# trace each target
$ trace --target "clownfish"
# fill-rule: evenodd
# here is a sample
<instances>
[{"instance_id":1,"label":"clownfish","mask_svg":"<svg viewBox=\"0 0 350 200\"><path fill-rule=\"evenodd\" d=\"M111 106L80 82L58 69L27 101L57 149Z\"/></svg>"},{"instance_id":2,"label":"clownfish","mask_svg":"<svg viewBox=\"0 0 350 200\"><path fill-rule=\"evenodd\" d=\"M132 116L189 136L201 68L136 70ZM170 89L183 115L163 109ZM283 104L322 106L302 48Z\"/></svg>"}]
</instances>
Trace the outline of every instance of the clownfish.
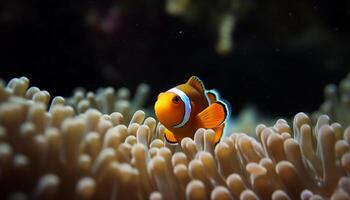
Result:
<instances>
[{"instance_id":1,"label":"clownfish","mask_svg":"<svg viewBox=\"0 0 350 200\"><path fill-rule=\"evenodd\" d=\"M156 116L162 125L166 127L164 134L166 140L170 143L180 143L183 138L188 137L193 138L196 130L200 128L213 129L215 133L214 140L215 144L219 142L223 134L226 119L227 119L230 113L229 104L219 99L218 93L213 90L206 90L202 81L197 76L193 76L185 83L177 86L165 92L160 93L155 104L154 108Z\"/></svg>"}]
</instances>

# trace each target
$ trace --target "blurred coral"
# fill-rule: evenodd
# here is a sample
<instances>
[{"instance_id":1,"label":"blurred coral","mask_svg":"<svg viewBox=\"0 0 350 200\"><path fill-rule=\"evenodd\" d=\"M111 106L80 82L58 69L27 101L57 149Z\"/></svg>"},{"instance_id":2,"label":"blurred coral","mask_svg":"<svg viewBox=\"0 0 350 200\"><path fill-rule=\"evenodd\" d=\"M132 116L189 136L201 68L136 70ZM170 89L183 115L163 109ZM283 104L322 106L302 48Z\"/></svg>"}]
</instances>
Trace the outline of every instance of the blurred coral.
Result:
<instances>
[{"instance_id":1,"label":"blurred coral","mask_svg":"<svg viewBox=\"0 0 350 200\"><path fill-rule=\"evenodd\" d=\"M255 136L255 128L259 123L263 123L266 125L273 125L275 120L268 116L262 114L256 106L252 105L246 105L242 110L237 116L234 116L229 119L228 125L226 129L226 134L233 133L233 132L240 133L244 133L248 134L253 137Z\"/></svg>"},{"instance_id":2,"label":"blurred coral","mask_svg":"<svg viewBox=\"0 0 350 200\"><path fill-rule=\"evenodd\" d=\"M348 74L346 78L340 82L339 87L338 87L334 84L330 84L325 87L324 93L325 99L324 103L320 106L319 111L315 112L313 115L314 120L318 118L320 115L324 114L328 115L331 119L345 126L349 126L350 124L350 74Z\"/></svg>"},{"instance_id":3,"label":"blurred coral","mask_svg":"<svg viewBox=\"0 0 350 200\"><path fill-rule=\"evenodd\" d=\"M29 87L29 80L24 77L10 80L6 87L4 81L0 81L0 193L2 197L13 199L171 199L271 199L275 200L286 199L350 199L350 127L346 128L338 123L329 123L328 115L321 115L314 126L307 114L299 113L294 117L293 128L284 120L280 119L271 128L261 124L256 127L256 138L240 133L233 133L215 146L213 130L198 129L193 139L187 138L183 139L180 145L175 146L165 142L163 136L164 127L158 124L154 118L145 116L145 112L137 110L127 124L122 113L114 112L110 106L114 106L115 100L110 98L113 89L109 88L98 91L95 100L108 103L85 106L81 106L84 96L77 90L73 98L54 97L50 104L50 93L35 87ZM74 102L70 105L66 105L70 101Z\"/></svg>"},{"instance_id":4,"label":"blurred coral","mask_svg":"<svg viewBox=\"0 0 350 200\"><path fill-rule=\"evenodd\" d=\"M208 29L212 32L216 41L215 50L220 54L227 54L232 50L233 46L233 41L232 37L236 23L237 19L247 12L251 6L252 1L246 0L219 0L214 3L212 1L178 0L167 0L166 2L165 9L168 14L173 16L177 16L186 20L190 22L201 23Z\"/></svg>"}]
</instances>

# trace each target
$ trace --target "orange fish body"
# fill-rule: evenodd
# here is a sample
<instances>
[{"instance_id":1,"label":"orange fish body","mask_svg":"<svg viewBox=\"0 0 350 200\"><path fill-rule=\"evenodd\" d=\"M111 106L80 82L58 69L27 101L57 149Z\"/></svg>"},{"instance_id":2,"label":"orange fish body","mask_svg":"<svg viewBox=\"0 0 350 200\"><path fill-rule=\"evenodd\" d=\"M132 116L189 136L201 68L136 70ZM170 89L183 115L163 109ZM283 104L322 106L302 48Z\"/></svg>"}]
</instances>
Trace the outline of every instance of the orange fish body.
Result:
<instances>
[{"instance_id":1,"label":"orange fish body","mask_svg":"<svg viewBox=\"0 0 350 200\"><path fill-rule=\"evenodd\" d=\"M173 143L179 142L185 137L193 137L197 129L202 128L213 129L215 132L215 144L219 141L223 133L225 122L229 114L229 109L227 104L218 100L218 94L214 91L210 91L206 90L201 80L197 76L193 76L185 83L177 86L171 89L166 92L160 93L154 107L157 118L165 127L165 137L168 142Z\"/></svg>"}]
</instances>

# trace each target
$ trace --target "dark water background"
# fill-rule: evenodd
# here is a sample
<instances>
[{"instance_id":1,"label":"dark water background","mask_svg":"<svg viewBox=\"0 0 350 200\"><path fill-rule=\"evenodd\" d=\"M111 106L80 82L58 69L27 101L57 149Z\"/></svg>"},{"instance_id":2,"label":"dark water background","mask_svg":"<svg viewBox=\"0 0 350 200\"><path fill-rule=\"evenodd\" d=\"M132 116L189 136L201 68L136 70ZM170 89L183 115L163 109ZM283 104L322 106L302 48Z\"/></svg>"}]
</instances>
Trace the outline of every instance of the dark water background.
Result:
<instances>
[{"instance_id":1,"label":"dark water background","mask_svg":"<svg viewBox=\"0 0 350 200\"><path fill-rule=\"evenodd\" d=\"M232 104L233 114L237 114L247 103L253 103L265 113L274 116L291 116L300 111L310 112L317 109L323 100L323 87L329 83L337 83L349 73L350 61L350 26L350 2L345 0L333 1L326 0L284 1L275 0L263 1L253 1L254 7L238 20L233 36L234 51L225 56L218 55L213 48L215 37L206 28L206 23L191 23L179 18L170 16L164 12L164 1L155 1L148 7L143 4L128 8L117 18L117 29L107 33L87 25L86 19L91 11L99 13L103 18L112 6L122 6L123 1L46 1L2 0L0 4L0 76L7 81L12 77L27 76L34 85L49 91L53 95L70 96L74 87L81 86L93 91L100 86L127 87L134 91L139 82L149 83L153 91L148 105L153 103L157 94L185 81L192 75L198 75L208 88L217 88L222 96Z\"/></svg>"}]
</instances>

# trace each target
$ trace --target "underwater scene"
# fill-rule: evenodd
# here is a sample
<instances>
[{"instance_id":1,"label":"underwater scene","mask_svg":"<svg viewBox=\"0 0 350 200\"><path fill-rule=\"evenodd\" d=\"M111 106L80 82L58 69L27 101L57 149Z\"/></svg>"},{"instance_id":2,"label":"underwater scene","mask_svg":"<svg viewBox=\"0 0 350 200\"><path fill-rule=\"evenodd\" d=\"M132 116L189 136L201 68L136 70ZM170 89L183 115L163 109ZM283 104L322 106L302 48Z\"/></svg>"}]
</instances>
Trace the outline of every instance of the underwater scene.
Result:
<instances>
[{"instance_id":1,"label":"underwater scene","mask_svg":"<svg viewBox=\"0 0 350 200\"><path fill-rule=\"evenodd\" d=\"M0 0L0 199L9 200L147 200L350 200L350 1L304 0L299 1L257 0L83 0L44 1Z\"/></svg>"}]
</instances>

